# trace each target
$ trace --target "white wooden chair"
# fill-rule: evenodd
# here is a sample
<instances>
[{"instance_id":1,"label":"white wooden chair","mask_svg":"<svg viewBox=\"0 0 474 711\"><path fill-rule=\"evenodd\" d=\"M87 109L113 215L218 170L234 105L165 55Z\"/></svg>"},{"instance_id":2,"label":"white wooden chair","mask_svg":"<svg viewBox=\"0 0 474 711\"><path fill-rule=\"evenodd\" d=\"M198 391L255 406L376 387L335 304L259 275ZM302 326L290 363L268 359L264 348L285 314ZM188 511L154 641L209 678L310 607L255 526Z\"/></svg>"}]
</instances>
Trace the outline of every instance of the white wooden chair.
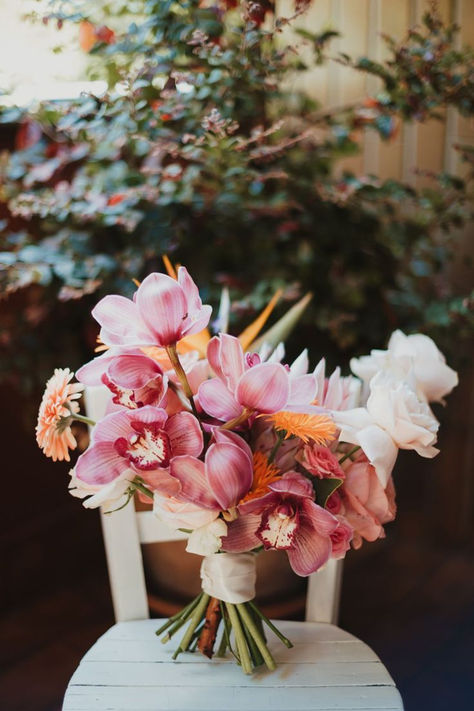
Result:
<instances>
[{"instance_id":1,"label":"white wooden chair","mask_svg":"<svg viewBox=\"0 0 474 711\"><path fill-rule=\"evenodd\" d=\"M246 677L231 658L208 660L199 653L183 653L176 662L170 658L179 640L174 638L164 646L154 634L161 621L148 618L149 614L140 544L177 539L178 535L169 531L149 512L137 512L130 503L126 508L107 516L101 516L116 623L87 652L70 680L64 700L63 711L265 711L367 710L376 711L404 711L401 697L389 673L376 655L367 645L336 626L342 570L342 562L332 561L322 570L309 577L305 622L278 621L278 626L294 643L294 649L288 649L268 632L269 641L278 665L276 672L261 671ZM88 389L88 413L95 420L103 415L105 399L101 389Z\"/></svg>"}]
</instances>

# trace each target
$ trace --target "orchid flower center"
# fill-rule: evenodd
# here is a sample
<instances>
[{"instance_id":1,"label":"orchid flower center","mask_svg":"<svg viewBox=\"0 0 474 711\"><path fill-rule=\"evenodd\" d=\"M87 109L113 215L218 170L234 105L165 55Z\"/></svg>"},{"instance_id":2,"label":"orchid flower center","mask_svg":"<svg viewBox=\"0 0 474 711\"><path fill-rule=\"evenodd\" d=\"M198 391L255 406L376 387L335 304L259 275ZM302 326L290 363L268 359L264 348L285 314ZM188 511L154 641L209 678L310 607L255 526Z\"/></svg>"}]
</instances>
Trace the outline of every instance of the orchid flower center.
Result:
<instances>
[{"instance_id":1,"label":"orchid flower center","mask_svg":"<svg viewBox=\"0 0 474 711\"><path fill-rule=\"evenodd\" d=\"M294 539L299 527L299 518L298 511L293 508L289 502L283 502L263 516L261 525L257 533L258 536L266 548L272 548L280 550L286 550L292 547Z\"/></svg>"},{"instance_id":2,"label":"orchid flower center","mask_svg":"<svg viewBox=\"0 0 474 711\"><path fill-rule=\"evenodd\" d=\"M157 423L141 424L136 423L134 429L139 430L127 438L121 437L115 441L115 450L122 456L127 459L139 470L147 471L159 468L166 468L169 464L171 453L171 448L169 438L167 434L164 430L160 429Z\"/></svg>"},{"instance_id":3,"label":"orchid flower center","mask_svg":"<svg viewBox=\"0 0 474 711\"><path fill-rule=\"evenodd\" d=\"M245 356L246 363L249 368L260 364L261 360L260 356L256 353L246 353Z\"/></svg>"},{"instance_id":4,"label":"orchid flower center","mask_svg":"<svg viewBox=\"0 0 474 711\"><path fill-rule=\"evenodd\" d=\"M129 409L136 409L138 406L136 402L133 390L120 387L115 383L105 374L102 375L102 381L114 396L111 401L115 404L123 406Z\"/></svg>"}]
</instances>

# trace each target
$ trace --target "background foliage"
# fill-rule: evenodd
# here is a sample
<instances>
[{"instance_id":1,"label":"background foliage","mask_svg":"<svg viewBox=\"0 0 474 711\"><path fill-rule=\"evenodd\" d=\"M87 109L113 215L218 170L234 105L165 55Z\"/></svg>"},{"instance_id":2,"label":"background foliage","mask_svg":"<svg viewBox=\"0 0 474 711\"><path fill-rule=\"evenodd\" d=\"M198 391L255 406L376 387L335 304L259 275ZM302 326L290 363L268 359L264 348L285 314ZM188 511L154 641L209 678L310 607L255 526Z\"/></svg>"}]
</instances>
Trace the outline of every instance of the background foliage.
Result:
<instances>
[{"instance_id":1,"label":"background foliage","mask_svg":"<svg viewBox=\"0 0 474 711\"><path fill-rule=\"evenodd\" d=\"M4 298L0 318L3 373L29 384L58 364L76 365L89 355L96 335L89 308L105 293L132 294L133 280L161 267L161 254L186 264L200 285L205 299L217 304L222 285L229 286L233 303L232 328L240 328L281 285L288 303L307 290L315 295L293 344L295 350L309 341L314 344L314 356L327 352L338 357L382 345L393 327L424 331L435 337L448 351L454 333L457 343L472 330L472 295L456 292L445 272L461 225L470 217L470 169L465 180L444 174L430 176L430 186L417 190L394 180L382 182L375 176L340 175L338 160L357 151L362 131L373 130L389 141L404 122L441 118L444 107L455 106L463 115L472 116L474 100L473 51L454 49L455 27L444 27L434 9L425 16L423 26L408 32L402 43L386 37L390 58L381 64L365 57L333 56L329 45L337 32L296 30L289 45L287 29L310 3L297 0L292 18L275 17L272 2L138 0L97 4L86 0L53 0L46 22L77 22L80 46L91 55L90 77L107 79L109 90L102 96L84 95L72 101L44 102L34 107L1 109L3 126L15 125L15 149L0 154L0 279ZM297 74L327 61L337 61L380 78L380 92L358 104L329 110L316 104L297 88ZM460 146L464 159L472 164L471 151Z\"/></svg>"}]
</instances>

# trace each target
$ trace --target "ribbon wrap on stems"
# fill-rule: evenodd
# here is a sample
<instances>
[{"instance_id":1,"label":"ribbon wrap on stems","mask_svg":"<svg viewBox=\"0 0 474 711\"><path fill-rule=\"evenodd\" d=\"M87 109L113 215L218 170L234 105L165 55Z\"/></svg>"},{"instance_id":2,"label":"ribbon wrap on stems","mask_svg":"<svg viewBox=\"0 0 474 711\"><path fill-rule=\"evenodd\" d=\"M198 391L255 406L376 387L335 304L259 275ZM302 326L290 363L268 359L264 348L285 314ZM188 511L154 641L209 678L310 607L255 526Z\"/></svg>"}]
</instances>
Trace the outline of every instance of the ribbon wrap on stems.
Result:
<instances>
[{"instance_id":1,"label":"ribbon wrap on stems","mask_svg":"<svg viewBox=\"0 0 474 711\"><path fill-rule=\"evenodd\" d=\"M256 556L251 553L217 553L204 557L200 572L203 591L211 597L229 603L235 604L244 603L254 599L255 595L256 571Z\"/></svg>"}]
</instances>

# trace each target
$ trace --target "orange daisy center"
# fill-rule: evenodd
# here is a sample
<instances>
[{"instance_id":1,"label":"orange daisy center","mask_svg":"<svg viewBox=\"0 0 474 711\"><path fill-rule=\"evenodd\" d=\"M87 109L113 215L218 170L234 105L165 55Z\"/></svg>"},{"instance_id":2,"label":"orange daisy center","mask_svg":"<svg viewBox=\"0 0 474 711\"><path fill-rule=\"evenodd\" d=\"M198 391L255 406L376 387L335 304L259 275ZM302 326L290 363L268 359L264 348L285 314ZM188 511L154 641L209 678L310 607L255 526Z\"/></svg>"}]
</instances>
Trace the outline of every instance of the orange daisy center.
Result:
<instances>
[{"instance_id":1,"label":"orange daisy center","mask_svg":"<svg viewBox=\"0 0 474 711\"><path fill-rule=\"evenodd\" d=\"M252 485L249 491L241 501L241 503L260 497L268 493L268 486L279 478L279 469L273 464L269 463L268 458L260 451L258 451L253 454L253 480Z\"/></svg>"}]
</instances>

